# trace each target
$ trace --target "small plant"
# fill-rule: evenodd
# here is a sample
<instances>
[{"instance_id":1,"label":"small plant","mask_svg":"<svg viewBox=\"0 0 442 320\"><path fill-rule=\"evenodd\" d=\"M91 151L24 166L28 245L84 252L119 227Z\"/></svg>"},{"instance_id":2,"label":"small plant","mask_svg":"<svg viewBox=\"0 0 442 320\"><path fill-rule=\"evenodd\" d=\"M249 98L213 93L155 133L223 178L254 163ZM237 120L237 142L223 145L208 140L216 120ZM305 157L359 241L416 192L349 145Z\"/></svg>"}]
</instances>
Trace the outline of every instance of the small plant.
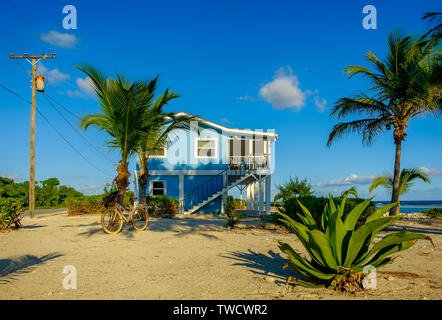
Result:
<instances>
[{"instance_id":1,"label":"small plant","mask_svg":"<svg viewBox=\"0 0 442 320\"><path fill-rule=\"evenodd\" d=\"M235 200L232 196L228 196L226 199L224 206L224 212L226 216L225 221L225 226L231 228L232 228L237 224L243 219L245 218L245 214L240 214L236 212L237 204Z\"/></svg>"},{"instance_id":2,"label":"small plant","mask_svg":"<svg viewBox=\"0 0 442 320\"><path fill-rule=\"evenodd\" d=\"M17 229L21 227L21 223L22 215L23 208L18 200L19 199L7 198L0 198L0 230L6 230L10 229L15 228Z\"/></svg>"},{"instance_id":3,"label":"small plant","mask_svg":"<svg viewBox=\"0 0 442 320\"><path fill-rule=\"evenodd\" d=\"M442 208L432 208L423 211L424 214L430 216L432 218L441 218L442 216Z\"/></svg>"},{"instance_id":4,"label":"small plant","mask_svg":"<svg viewBox=\"0 0 442 320\"><path fill-rule=\"evenodd\" d=\"M172 217L178 214L179 208L179 204L178 200L174 199L174 198L162 195L156 196L150 196L146 197L146 201L148 209L148 212L154 216Z\"/></svg>"},{"instance_id":5,"label":"small plant","mask_svg":"<svg viewBox=\"0 0 442 320\"><path fill-rule=\"evenodd\" d=\"M397 215L383 218L384 213L396 205L396 203L390 204L376 210L360 227L355 226L359 217L372 199L366 200L357 205L348 215L343 215L347 196L343 197L341 204L336 206L331 196L322 213L321 223L317 223L308 209L299 203L303 213L297 213L301 223L280 212L281 220L300 240L310 257L309 260L303 257L290 247L287 243L279 242L279 247L289 258L288 266L307 280L303 280L289 277L286 283L293 283L310 288L325 287L347 292L351 292L363 288L362 282L365 276L363 272L364 267L373 267L377 269L391 262L396 258L390 256L395 253L409 248L419 239L432 239L422 234L405 231L389 234L372 246L371 245L377 233L401 217Z\"/></svg>"}]
</instances>

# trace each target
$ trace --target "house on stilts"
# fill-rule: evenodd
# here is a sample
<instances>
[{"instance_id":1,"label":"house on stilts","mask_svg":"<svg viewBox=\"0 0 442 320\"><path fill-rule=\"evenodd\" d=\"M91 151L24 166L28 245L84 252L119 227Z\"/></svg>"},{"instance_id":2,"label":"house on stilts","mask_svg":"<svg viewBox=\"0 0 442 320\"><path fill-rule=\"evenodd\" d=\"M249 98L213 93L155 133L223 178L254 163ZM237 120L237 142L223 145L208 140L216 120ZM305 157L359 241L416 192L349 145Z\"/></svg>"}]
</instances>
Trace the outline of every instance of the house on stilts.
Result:
<instances>
[{"instance_id":1,"label":"house on stilts","mask_svg":"<svg viewBox=\"0 0 442 320\"><path fill-rule=\"evenodd\" d=\"M223 212L224 202L230 190L238 189L242 198L246 200L248 212L252 214L270 214L271 196L271 176L274 170L275 156L275 142L278 135L272 130L254 130L229 128L197 117L194 121L191 121L189 130L180 129L169 135L167 146L149 157L148 166L149 175L146 193L151 196L164 195L178 199L180 205L179 212L183 214Z\"/></svg>"}]
</instances>

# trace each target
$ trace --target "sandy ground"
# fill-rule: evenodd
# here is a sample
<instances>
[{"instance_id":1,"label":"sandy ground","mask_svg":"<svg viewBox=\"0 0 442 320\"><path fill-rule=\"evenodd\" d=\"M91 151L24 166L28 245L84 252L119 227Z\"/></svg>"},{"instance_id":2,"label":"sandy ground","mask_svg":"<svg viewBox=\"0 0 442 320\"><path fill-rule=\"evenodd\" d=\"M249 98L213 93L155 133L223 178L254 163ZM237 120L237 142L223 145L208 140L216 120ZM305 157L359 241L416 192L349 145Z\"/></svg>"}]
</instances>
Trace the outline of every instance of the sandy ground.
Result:
<instances>
[{"instance_id":1,"label":"sandy ground","mask_svg":"<svg viewBox=\"0 0 442 320\"><path fill-rule=\"evenodd\" d=\"M102 231L98 215L69 217L64 210L53 211L48 210L38 212L35 218L24 217L24 229L0 234L0 299L253 299L442 299L442 279L440 272L442 265L442 227L441 223L425 224L410 222L396 224L393 229L399 230L406 226L411 230L426 233L432 237L435 248L427 241L420 241L410 249L401 253L393 263L377 272L377 289L354 294L337 293L327 289L309 289L292 286L289 290L285 285L286 276L293 275L289 268L281 270L287 260L276 245L278 240L286 241L302 252L302 247L293 234L260 229L238 229L227 231L222 228L224 220L215 216L194 216L172 219L151 219L147 231L137 232L126 227L118 235L107 235ZM64 290L63 280L68 274L63 274L63 268L68 265L74 266L77 272L77 289ZM244 223L250 225L262 222L250 219Z\"/></svg>"}]
</instances>

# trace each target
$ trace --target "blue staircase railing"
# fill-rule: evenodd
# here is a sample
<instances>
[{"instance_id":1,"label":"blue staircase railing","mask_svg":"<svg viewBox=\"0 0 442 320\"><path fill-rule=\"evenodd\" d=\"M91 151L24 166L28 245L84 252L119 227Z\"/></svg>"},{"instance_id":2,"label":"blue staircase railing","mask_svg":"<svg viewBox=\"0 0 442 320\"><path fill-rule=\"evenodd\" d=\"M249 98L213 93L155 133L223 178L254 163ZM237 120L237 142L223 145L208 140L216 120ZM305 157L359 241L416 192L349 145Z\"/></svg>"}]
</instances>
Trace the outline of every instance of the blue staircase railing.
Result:
<instances>
[{"instance_id":1,"label":"blue staircase railing","mask_svg":"<svg viewBox=\"0 0 442 320\"><path fill-rule=\"evenodd\" d=\"M182 200L180 200L180 212L188 211L190 209L206 200L213 195L222 190L229 184L229 172L232 172L232 175L239 176L244 176L249 169L244 165L238 165L233 168L230 166L226 169L216 175L211 177L199 185L187 192L184 196Z\"/></svg>"}]
</instances>

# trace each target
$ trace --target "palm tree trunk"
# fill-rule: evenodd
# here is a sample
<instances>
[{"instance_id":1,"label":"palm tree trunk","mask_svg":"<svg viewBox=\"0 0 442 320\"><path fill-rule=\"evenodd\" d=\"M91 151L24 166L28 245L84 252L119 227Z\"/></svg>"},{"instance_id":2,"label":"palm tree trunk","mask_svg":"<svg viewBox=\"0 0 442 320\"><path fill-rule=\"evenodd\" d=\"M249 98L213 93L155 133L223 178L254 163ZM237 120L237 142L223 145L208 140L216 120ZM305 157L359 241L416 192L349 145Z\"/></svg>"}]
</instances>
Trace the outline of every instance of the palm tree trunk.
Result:
<instances>
[{"instance_id":1,"label":"palm tree trunk","mask_svg":"<svg viewBox=\"0 0 442 320\"><path fill-rule=\"evenodd\" d=\"M139 200L141 204L146 204L146 192L148 176L147 161L143 151L141 158L140 165L139 177L138 177L140 193L140 198Z\"/></svg>"},{"instance_id":2,"label":"palm tree trunk","mask_svg":"<svg viewBox=\"0 0 442 320\"><path fill-rule=\"evenodd\" d=\"M127 160L123 158L120 162L119 166L117 168L118 175L115 180L118 190L118 197L117 201L122 205L123 205L125 192L129 184L129 178L130 174L128 170L128 163L124 160Z\"/></svg>"},{"instance_id":3,"label":"palm tree trunk","mask_svg":"<svg viewBox=\"0 0 442 320\"><path fill-rule=\"evenodd\" d=\"M396 146L395 159L394 171L393 184L393 189L392 194L391 203L397 202L399 202L400 177L400 168L401 150L401 146L402 140L401 142L400 140L395 142ZM398 205L394 207L390 210L390 215L396 215L400 213L400 204L398 203Z\"/></svg>"}]
</instances>

